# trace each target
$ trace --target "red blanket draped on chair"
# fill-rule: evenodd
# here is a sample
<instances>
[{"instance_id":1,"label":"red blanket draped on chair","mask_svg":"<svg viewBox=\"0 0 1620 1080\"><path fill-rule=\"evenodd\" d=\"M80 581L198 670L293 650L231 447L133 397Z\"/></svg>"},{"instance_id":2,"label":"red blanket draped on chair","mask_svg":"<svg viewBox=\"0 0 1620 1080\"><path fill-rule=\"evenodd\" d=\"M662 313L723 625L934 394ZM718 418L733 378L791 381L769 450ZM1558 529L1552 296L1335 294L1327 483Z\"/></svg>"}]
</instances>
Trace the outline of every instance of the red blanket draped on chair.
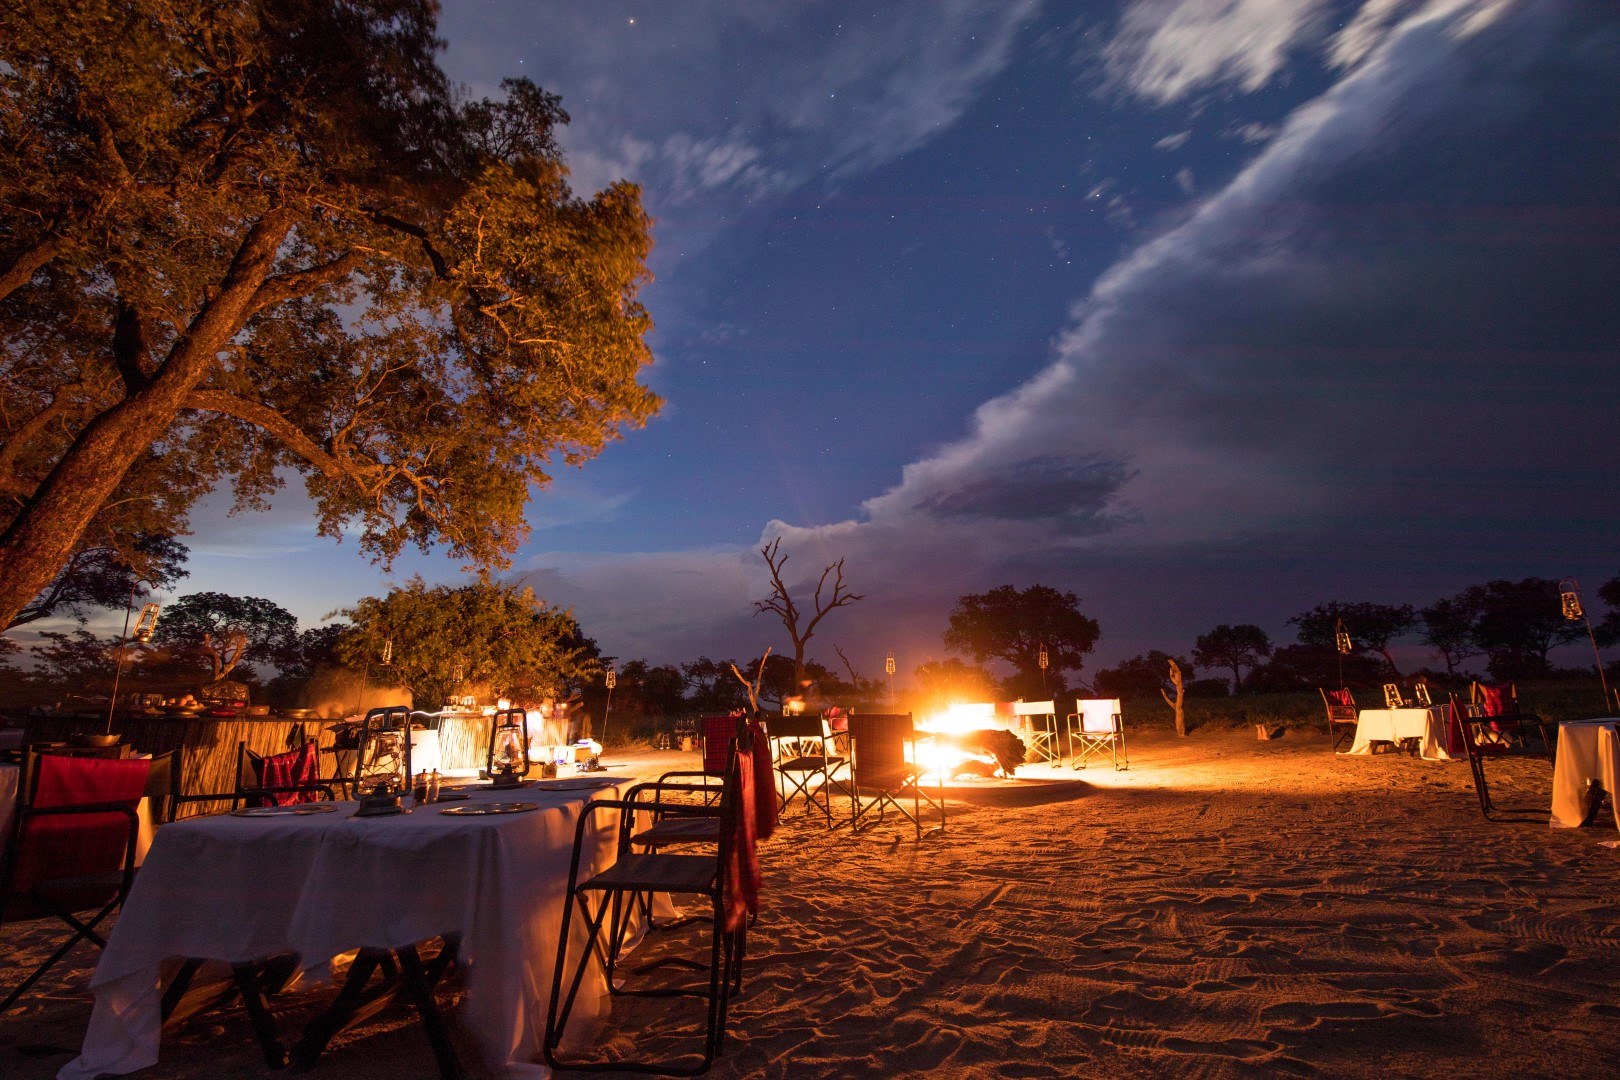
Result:
<instances>
[{"instance_id":1,"label":"red blanket draped on chair","mask_svg":"<svg viewBox=\"0 0 1620 1080\"><path fill-rule=\"evenodd\" d=\"M260 778L262 786L269 788L316 784L319 780L318 744L311 740L290 751L263 757L260 768ZM275 805L287 805L295 803L317 801L319 793L312 790L269 792L263 797Z\"/></svg>"},{"instance_id":2,"label":"red blanket draped on chair","mask_svg":"<svg viewBox=\"0 0 1620 1080\"><path fill-rule=\"evenodd\" d=\"M737 790L734 804L735 822L729 844L725 902L726 930L733 933L743 927L749 914L757 913L761 880L756 843L774 830L776 813L776 797L768 743L759 724L751 719L747 724L747 736L737 741Z\"/></svg>"}]
</instances>

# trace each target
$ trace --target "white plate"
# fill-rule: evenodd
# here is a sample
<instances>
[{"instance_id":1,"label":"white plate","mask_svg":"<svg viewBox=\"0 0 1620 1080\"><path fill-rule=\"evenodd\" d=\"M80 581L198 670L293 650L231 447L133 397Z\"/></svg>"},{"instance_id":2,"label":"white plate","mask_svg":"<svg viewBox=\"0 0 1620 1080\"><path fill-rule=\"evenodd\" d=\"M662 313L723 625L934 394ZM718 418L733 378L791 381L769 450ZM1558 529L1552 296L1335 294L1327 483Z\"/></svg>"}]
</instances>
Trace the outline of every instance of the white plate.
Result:
<instances>
[{"instance_id":1,"label":"white plate","mask_svg":"<svg viewBox=\"0 0 1620 1080\"><path fill-rule=\"evenodd\" d=\"M303 816L336 812L338 808L334 802L315 802L256 807L244 807L231 811L231 816L248 817Z\"/></svg>"},{"instance_id":2,"label":"white plate","mask_svg":"<svg viewBox=\"0 0 1620 1080\"><path fill-rule=\"evenodd\" d=\"M525 802L486 802L484 803L470 803L440 810L441 814L461 816L489 815L519 813L535 810L539 808L537 804Z\"/></svg>"}]
</instances>

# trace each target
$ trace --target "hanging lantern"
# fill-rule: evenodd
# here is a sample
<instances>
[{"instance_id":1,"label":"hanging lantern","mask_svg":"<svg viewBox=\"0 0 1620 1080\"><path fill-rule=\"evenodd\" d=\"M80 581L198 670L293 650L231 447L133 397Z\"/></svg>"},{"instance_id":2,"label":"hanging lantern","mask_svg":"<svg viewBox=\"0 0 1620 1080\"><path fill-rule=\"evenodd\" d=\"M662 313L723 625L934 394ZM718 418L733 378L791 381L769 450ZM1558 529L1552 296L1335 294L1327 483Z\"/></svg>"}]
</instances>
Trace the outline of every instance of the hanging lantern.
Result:
<instances>
[{"instance_id":1,"label":"hanging lantern","mask_svg":"<svg viewBox=\"0 0 1620 1080\"><path fill-rule=\"evenodd\" d=\"M886 656L885 665L885 671L887 675L892 676L896 670L896 664L894 655L891 650Z\"/></svg>"},{"instance_id":2,"label":"hanging lantern","mask_svg":"<svg viewBox=\"0 0 1620 1080\"><path fill-rule=\"evenodd\" d=\"M1341 620L1336 620L1335 633L1335 643L1337 651L1342 655L1351 655L1355 650L1349 634Z\"/></svg>"},{"instance_id":3,"label":"hanging lantern","mask_svg":"<svg viewBox=\"0 0 1620 1080\"><path fill-rule=\"evenodd\" d=\"M1566 620L1575 621L1583 619L1584 613L1579 594L1578 582L1573 579L1567 579L1559 584L1562 615Z\"/></svg>"},{"instance_id":4,"label":"hanging lantern","mask_svg":"<svg viewBox=\"0 0 1620 1080\"><path fill-rule=\"evenodd\" d=\"M157 623L160 606L156 603L149 602L143 605L141 612L131 636L134 640L144 643L150 642L154 634Z\"/></svg>"},{"instance_id":5,"label":"hanging lantern","mask_svg":"<svg viewBox=\"0 0 1620 1080\"><path fill-rule=\"evenodd\" d=\"M1044 643L1040 643L1038 658L1038 666L1043 672L1049 668L1049 656L1047 648Z\"/></svg>"},{"instance_id":6,"label":"hanging lantern","mask_svg":"<svg viewBox=\"0 0 1620 1080\"><path fill-rule=\"evenodd\" d=\"M384 640L380 661L381 666L388 666L391 664L393 649L393 645L391 637Z\"/></svg>"},{"instance_id":7,"label":"hanging lantern","mask_svg":"<svg viewBox=\"0 0 1620 1080\"><path fill-rule=\"evenodd\" d=\"M498 712L493 719L488 750L486 770L495 787L509 787L518 785L529 772L529 740L527 710L520 708L509 708Z\"/></svg>"},{"instance_id":8,"label":"hanging lantern","mask_svg":"<svg viewBox=\"0 0 1620 1080\"><path fill-rule=\"evenodd\" d=\"M610 665L604 673L604 681L606 689L611 690L616 687L616 670Z\"/></svg>"}]
</instances>

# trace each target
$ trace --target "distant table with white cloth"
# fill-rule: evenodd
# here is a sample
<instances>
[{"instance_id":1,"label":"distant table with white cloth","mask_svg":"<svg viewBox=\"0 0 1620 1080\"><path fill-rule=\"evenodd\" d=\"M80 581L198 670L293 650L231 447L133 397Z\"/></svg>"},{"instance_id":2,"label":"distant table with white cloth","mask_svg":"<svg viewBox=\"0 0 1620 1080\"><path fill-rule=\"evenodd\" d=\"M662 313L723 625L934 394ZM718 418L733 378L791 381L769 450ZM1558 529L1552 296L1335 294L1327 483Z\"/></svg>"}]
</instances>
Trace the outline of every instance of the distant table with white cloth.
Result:
<instances>
[{"instance_id":1,"label":"distant table with white cloth","mask_svg":"<svg viewBox=\"0 0 1620 1080\"><path fill-rule=\"evenodd\" d=\"M1555 827L1579 827L1585 823L1590 807L1587 798L1591 782L1599 783L1608 794L1614 810L1616 825L1620 828L1620 717L1575 721L1560 723L1553 781L1551 825Z\"/></svg>"},{"instance_id":2,"label":"distant table with white cloth","mask_svg":"<svg viewBox=\"0 0 1620 1080\"><path fill-rule=\"evenodd\" d=\"M59 1080L87 1080L103 1073L124 1074L158 1061L161 999L159 967L167 958L184 956L243 963L292 952L305 970L322 969L334 958L357 948L398 949L444 935L459 935L467 989L461 1017L493 1075L538 1078L548 1073L539 1061L576 824L588 799L621 797L633 782L629 777L549 781L497 792L485 787L472 800L538 803L535 812L463 817L440 812L469 802L423 806L408 814L357 819L353 803L337 803L335 813L250 817L221 814L184 820L164 826L126 903L90 984L96 998L81 1056L62 1068ZM593 1038L608 1009L606 981L594 967L576 1005L567 1043ZM595 873L611 865L616 856L617 813L599 814L587 855Z\"/></svg>"},{"instance_id":3,"label":"distant table with white cloth","mask_svg":"<svg viewBox=\"0 0 1620 1080\"><path fill-rule=\"evenodd\" d=\"M1352 747L1343 753L1354 755L1371 755L1373 742L1388 742L1397 744L1406 739L1418 739L1420 756L1428 760L1452 760L1452 755L1446 751L1444 708L1440 707L1428 708L1368 709L1359 711L1356 733Z\"/></svg>"}]
</instances>

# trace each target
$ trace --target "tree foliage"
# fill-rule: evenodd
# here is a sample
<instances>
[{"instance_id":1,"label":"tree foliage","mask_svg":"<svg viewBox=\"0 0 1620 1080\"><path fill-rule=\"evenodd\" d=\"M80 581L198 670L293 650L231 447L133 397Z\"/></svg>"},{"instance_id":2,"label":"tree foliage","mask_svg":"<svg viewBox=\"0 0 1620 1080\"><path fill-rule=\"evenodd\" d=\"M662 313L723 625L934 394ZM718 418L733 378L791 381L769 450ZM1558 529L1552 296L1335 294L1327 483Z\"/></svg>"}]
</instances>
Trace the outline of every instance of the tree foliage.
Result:
<instances>
[{"instance_id":1,"label":"tree foliage","mask_svg":"<svg viewBox=\"0 0 1620 1080\"><path fill-rule=\"evenodd\" d=\"M1584 624L1563 619L1557 580L1531 577L1517 581L1495 580L1466 589L1457 599L1460 605L1477 613L1472 631L1476 645L1487 654L1490 673L1498 679L1518 679L1546 673L1550 668L1547 655L1553 647L1578 640L1585 635Z\"/></svg>"},{"instance_id":2,"label":"tree foliage","mask_svg":"<svg viewBox=\"0 0 1620 1080\"><path fill-rule=\"evenodd\" d=\"M125 550L106 545L79 547L48 587L13 618L8 629L53 616L70 615L83 623L91 607L119 609L149 597L154 591L171 589L188 572L184 569L188 548L170 535L146 534L133 537Z\"/></svg>"},{"instance_id":3,"label":"tree foliage","mask_svg":"<svg viewBox=\"0 0 1620 1080\"><path fill-rule=\"evenodd\" d=\"M1204 668L1223 668L1232 671L1232 688L1235 693L1243 686L1242 670L1260 664L1272 652L1269 637L1261 627L1250 624L1229 625L1224 623L1196 639L1192 660Z\"/></svg>"},{"instance_id":4,"label":"tree foliage","mask_svg":"<svg viewBox=\"0 0 1620 1080\"><path fill-rule=\"evenodd\" d=\"M1153 650L1148 653L1131 658L1112 668L1099 670L1093 678L1093 686L1099 695L1110 697L1142 696L1160 693L1171 687L1169 664L1173 659L1187 682L1196 677L1196 667L1184 657L1171 655L1159 650Z\"/></svg>"},{"instance_id":5,"label":"tree foliage","mask_svg":"<svg viewBox=\"0 0 1620 1080\"><path fill-rule=\"evenodd\" d=\"M240 663L280 666L296 655L299 638L296 616L268 600L254 597L235 597L214 591L185 595L163 609L152 642L207 658L215 683L230 675Z\"/></svg>"},{"instance_id":6,"label":"tree foliage","mask_svg":"<svg viewBox=\"0 0 1620 1080\"><path fill-rule=\"evenodd\" d=\"M1422 624L1422 639L1435 650L1445 664L1448 675L1456 676L1458 664L1483 652L1476 638L1475 629L1480 613L1472 597L1464 596L1443 598L1424 608L1418 613Z\"/></svg>"},{"instance_id":7,"label":"tree foliage","mask_svg":"<svg viewBox=\"0 0 1620 1080\"><path fill-rule=\"evenodd\" d=\"M657 398L638 383L651 322L635 297L646 276L650 226L635 186L621 182L587 199L572 193L553 131L568 119L556 97L523 80L505 82L502 100L461 101L438 65L434 0L89 0L9 9L0 48L0 332L8 377L0 385L0 626L41 595L78 550L127 550L134 536L176 532L196 498L228 478L240 506L257 507L291 469L302 473L325 535L358 529L361 548L386 563L408 544L437 544L473 564L499 567L525 536L524 505L554 459L577 465L657 410Z\"/></svg>"},{"instance_id":8,"label":"tree foliage","mask_svg":"<svg viewBox=\"0 0 1620 1080\"><path fill-rule=\"evenodd\" d=\"M1043 686L1038 656L1044 646L1048 655L1048 677L1061 680L1063 672L1080 672L1085 658L1101 636L1098 622L1081 613L1079 596L1037 584L1021 591L1008 584L983 593L960 596L951 613L943 644L953 651L968 655L980 663L998 660L1013 666L1015 687L1027 696L1039 693Z\"/></svg>"},{"instance_id":9,"label":"tree foliage","mask_svg":"<svg viewBox=\"0 0 1620 1080\"><path fill-rule=\"evenodd\" d=\"M435 709L477 684L488 685L495 694L522 702L562 696L571 682L596 672L598 665L587 656L578 624L570 613L548 607L529 588L481 582L458 587L429 585L416 578L382 598L367 597L342 613L353 625L339 640L337 653L348 666L407 686L418 708Z\"/></svg>"},{"instance_id":10,"label":"tree foliage","mask_svg":"<svg viewBox=\"0 0 1620 1080\"><path fill-rule=\"evenodd\" d=\"M1303 645L1334 647L1336 626L1342 622L1356 652L1371 652L1380 656L1392 674L1399 678L1400 672L1389 649L1390 642L1413 631L1419 622L1411 605L1330 602L1322 604L1289 620L1298 630L1298 642Z\"/></svg>"}]
</instances>

